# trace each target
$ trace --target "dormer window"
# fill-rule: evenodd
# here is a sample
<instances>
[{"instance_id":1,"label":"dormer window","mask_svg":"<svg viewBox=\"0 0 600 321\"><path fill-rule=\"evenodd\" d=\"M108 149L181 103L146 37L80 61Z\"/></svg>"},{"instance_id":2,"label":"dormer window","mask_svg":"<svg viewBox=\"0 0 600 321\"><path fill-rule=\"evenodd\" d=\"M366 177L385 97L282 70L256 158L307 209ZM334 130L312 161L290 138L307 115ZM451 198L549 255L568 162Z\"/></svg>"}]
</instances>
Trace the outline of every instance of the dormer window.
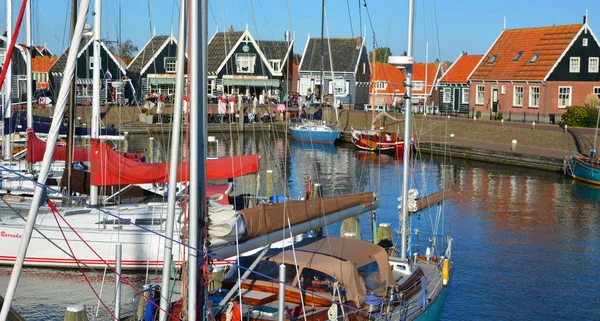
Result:
<instances>
[{"instance_id":1,"label":"dormer window","mask_svg":"<svg viewBox=\"0 0 600 321\"><path fill-rule=\"evenodd\" d=\"M279 60L269 60L271 66L273 70L278 71L279 71L279 70L281 66L281 61Z\"/></svg>"},{"instance_id":2,"label":"dormer window","mask_svg":"<svg viewBox=\"0 0 600 321\"><path fill-rule=\"evenodd\" d=\"M538 53L536 53L530 60L529 62L531 63L535 63L539 57L541 55Z\"/></svg>"},{"instance_id":3,"label":"dormer window","mask_svg":"<svg viewBox=\"0 0 600 321\"><path fill-rule=\"evenodd\" d=\"M254 54L236 54L236 69L237 73L254 73L254 69L256 57Z\"/></svg>"},{"instance_id":4,"label":"dormer window","mask_svg":"<svg viewBox=\"0 0 600 321\"><path fill-rule=\"evenodd\" d=\"M387 82L385 81L380 81L375 84L375 88L381 90L386 89L387 85Z\"/></svg>"},{"instance_id":5,"label":"dormer window","mask_svg":"<svg viewBox=\"0 0 600 321\"><path fill-rule=\"evenodd\" d=\"M492 64L497 59L497 55L493 55L488 61L488 64Z\"/></svg>"},{"instance_id":6,"label":"dormer window","mask_svg":"<svg viewBox=\"0 0 600 321\"><path fill-rule=\"evenodd\" d=\"M523 53L523 51L519 51L513 59L513 61L518 61L522 55Z\"/></svg>"}]
</instances>

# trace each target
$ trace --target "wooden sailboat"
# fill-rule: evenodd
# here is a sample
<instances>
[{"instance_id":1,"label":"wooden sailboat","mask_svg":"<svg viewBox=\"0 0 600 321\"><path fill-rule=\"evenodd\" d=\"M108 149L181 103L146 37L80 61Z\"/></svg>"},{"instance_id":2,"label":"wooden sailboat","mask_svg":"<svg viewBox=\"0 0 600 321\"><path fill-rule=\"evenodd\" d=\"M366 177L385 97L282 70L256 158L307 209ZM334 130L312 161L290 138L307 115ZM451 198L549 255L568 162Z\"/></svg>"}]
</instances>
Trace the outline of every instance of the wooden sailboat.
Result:
<instances>
[{"instance_id":1,"label":"wooden sailboat","mask_svg":"<svg viewBox=\"0 0 600 321\"><path fill-rule=\"evenodd\" d=\"M596 149L597 145L598 130L600 125L600 113L598 113L596 128L594 138L594 142L590 150L590 154L587 156L581 156L574 154L565 158L565 172L575 179L591 184L600 186L600 158L598 158L598 153ZM596 101L594 98L590 101Z\"/></svg>"}]
</instances>

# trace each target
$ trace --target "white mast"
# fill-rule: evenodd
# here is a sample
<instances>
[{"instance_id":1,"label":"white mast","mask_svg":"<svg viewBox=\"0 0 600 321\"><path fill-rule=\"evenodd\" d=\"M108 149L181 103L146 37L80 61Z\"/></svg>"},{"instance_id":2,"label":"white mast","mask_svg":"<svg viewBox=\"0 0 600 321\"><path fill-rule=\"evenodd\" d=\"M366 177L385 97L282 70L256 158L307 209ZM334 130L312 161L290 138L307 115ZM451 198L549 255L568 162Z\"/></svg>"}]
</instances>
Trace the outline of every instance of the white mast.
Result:
<instances>
[{"instance_id":1,"label":"white mast","mask_svg":"<svg viewBox=\"0 0 600 321\"><path fill-rule=\"evenodd\" d=\"M6 320L15 294L23 264L33 230L40 204L42 201L43 185L46 181L49 171L56 144L52 143L57 141L59 129L62 122L62 115L64 115L67 99L70 88L70 81L74 74L77 52L80 45L87 12L89 6L90 0L82 0L78 14L78 20L75 27L75 31L70 46L66 65L64 73L65 77L62 83L53 116L51 127L49 133L45 152L34 195L27 219L27 223L23 232L21 241L11 275L2 309L0 313L0 320Z\"/></svg>"},{"instance_id":2,"label":"white mast","mask_svg":"<svg viewBox=\"0 0 600 321\"><path fill-rule=\"evenodd\" d=\"M5 86L4 107L4 126L8 125L12 114L11 94L12 88L12 65L13 64L9 63L6 74L5 79L4 88ZM9 47L11 42L12 34L12 0L7 0L6 3L7 26L6 47L6 54L9 50ZM3 156L4 160L10 160L12 156L12 148L10 132L3 137ZM5 132L9 131L5 128Z\"/></svg>"},{"instance_id":3,"label":"white mast","mask_svg":"<svg viewBox=\"0 0 600 321\"><path fill-rule=\"evenodd\" d=\"M95 0L94 7L94 24L93 59L93 97L92 104L91 127L91 139L95 139L99 138L100 95L101 73L101 50L100 46L101 28L101 9L102 7L101 0ZM98 205L98 186L90 185L90 205Z\"/></svg>"},{"instance_id":4,"label":"white mast","mask_svg":"<svg viewBox=\"0 0 600 321\"><path fill-rule=\"evenodd\" d=\"M27 85L27 127L32 129L33 123L33 105L32 101L33 97L32 89L32 51L33 47L31 29L32 22L31 19L31 1L27 1L26 6L26 45L27 49L26 53L27 61L27 75L26 73L27 79L26 81Z\"/></svg>"},{"instance_id":5,"label":"white mast","mask_svg":"<svg viewBox=\"0 0 600 321\"><path fill-rule=\"evenodd\" d=\"M407 244L408 237L407 233L411 232L407 230L408 208L407 204L408 194L408 185L410 181L410 158L412 146L411 141L411 135L410 131L411 121L412 103L411 99L412 91L412 64L408 64L406 67L406 89L405 110L404 146L403 163L402 205L402 214L401 218L402 224L402 237L400 257L401 259L406 260ZM413 29L414 7L414 0L409 0L408 21L407 57L413 57Z\"/></svg>"},{"instance_id":6,"label":"white mast","mask_svg":"<svg viewBox=\"0 0 600 321\"><path fill-rule=\"evenodd\" d=\"M184 82L185 52L186 45L185 28L186 0L182 0L180 6L180 11L178 31L178 41L176 67L176 77L175 98L172 124L173 124L171 140L170 169L169 175L168 208L165 236L165 243L163 263L160 307L161 307L159 321L167 321L167 314L163 311L168 311L169 305L170 280L172 249L172 243L176 201L176 190L179 159L180 135L181 131Z\"/></svg>"}]
</instances>

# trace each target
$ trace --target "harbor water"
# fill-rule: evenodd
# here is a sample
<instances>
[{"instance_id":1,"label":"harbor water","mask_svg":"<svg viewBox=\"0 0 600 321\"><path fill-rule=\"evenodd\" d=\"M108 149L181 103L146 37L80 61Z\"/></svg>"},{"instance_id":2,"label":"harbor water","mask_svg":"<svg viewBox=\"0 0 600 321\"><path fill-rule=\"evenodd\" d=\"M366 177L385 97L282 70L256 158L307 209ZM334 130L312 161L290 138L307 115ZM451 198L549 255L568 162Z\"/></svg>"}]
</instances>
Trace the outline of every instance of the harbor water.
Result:
<instances>
[{"instance_id":1,"label":"harbor water","mask_svg":"<svg viewBox=\"0 0 600 321\"><path fill-rule=\"evenodd\" d=\"M441 320L600 320L600 288L598 284L600 274L600 189L576 183L561 173L556 173L428 155L421 155L414 163L414 174L411 183L422 195L436 192L444 185L453 184L460 196L445 203L444 208L435 207L414 217L411 231L413 244L418 252L427 242L438 210L444 210L444 218L438 222L444 233L449 233L453 239L452 256L454 270ZM381 198L381 206L376 215L377 223L389 223L394 231L399 229L398 204L401 188L402 161L391 156L357 152L351 145L323 146L288 142L285 136L250 134L233 140L217 134L218 142L208 146L209 157L257 153L261 155L261 178L267 169L274 170L275 191L292 199L304 196L308 180L322 184L325 196L364 191L375 191ZM27 268L22 276L13 306L28 320L61 320L67 305L81 302L90 311L95 312L98 301L79 271ZM108 273L103 285L103 271L86 271L91 284L110 308L114 302L114 276ZM363 240L372 240L370 212L359 217ZM160 162L169 143L165 138L154 139L153 159ZM133 311L134 291L123 285L123 312ZM129 145L132 152L147 151L147 137L134 137ZM130 276L136 286L161 279L150 273ZM11 269L7 267L0 267L0 293L5 293ZM329 226L325 232L331 235L340 235L341 222ZM239 189L256 184L249 179L237 181ZM109 319L107 313L101 313L97 320Z\"/></svg>"}]
</instances>

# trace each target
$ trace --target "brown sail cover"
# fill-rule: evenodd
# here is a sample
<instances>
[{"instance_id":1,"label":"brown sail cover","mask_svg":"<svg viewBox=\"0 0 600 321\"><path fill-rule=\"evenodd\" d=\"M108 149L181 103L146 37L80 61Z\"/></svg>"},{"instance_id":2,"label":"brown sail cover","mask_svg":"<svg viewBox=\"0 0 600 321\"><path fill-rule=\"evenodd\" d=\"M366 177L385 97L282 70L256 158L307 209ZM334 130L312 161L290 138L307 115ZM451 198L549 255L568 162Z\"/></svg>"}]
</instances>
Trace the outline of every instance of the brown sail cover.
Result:
<instances>
[{"instance_id":1,"label":"brown sail cover","mask_svg":"<svg viewBox=\"0 0 600 321\"><path fill-rule=\"evenodd\" d=\"M291 226L297 224L313 219L362 204L366 206L373 204L375 200L373 192L362 192L353 194L308 200L288 201L284 203L276 204L263 204L242 210L240 213L243 217L246 225L246 231L245 238L251 238L266 234L283 228L288 226L287 218L289 217Z\"/></svg>"},{"instance_id":2,"label":"brown sail cover","mask_svg":"<svg viewBox=\"0 0 600 321\"><path fill-rule=\"evenodd\" d=\"M437 204L441 202L447 198L452 198L456 196L456 192L452 189L446 189L426 196L416 200L417 206L417 210L414 212L417 212Z\"/></svg>"},{"instance_id":3,"label":"brown sail cover","mask_svg":"<svg viewBox=\"0 0 600 321\"><path fill-rule=\"evenodd\" d=\"M108 145L97 140L91 140L92 153L91 162L91 184L99 186L106 185L147 184L145 183L168 183L170 163L148 163L138 162L127 158L114 151ZM246 155L244 156L238 156L207 160L207 165L206 180L226 179L237 177L257 172L259 167L259 155ZM185 162L179 164L177 181L189 181L189 163Z\"/></svg>"}]
</instances>

